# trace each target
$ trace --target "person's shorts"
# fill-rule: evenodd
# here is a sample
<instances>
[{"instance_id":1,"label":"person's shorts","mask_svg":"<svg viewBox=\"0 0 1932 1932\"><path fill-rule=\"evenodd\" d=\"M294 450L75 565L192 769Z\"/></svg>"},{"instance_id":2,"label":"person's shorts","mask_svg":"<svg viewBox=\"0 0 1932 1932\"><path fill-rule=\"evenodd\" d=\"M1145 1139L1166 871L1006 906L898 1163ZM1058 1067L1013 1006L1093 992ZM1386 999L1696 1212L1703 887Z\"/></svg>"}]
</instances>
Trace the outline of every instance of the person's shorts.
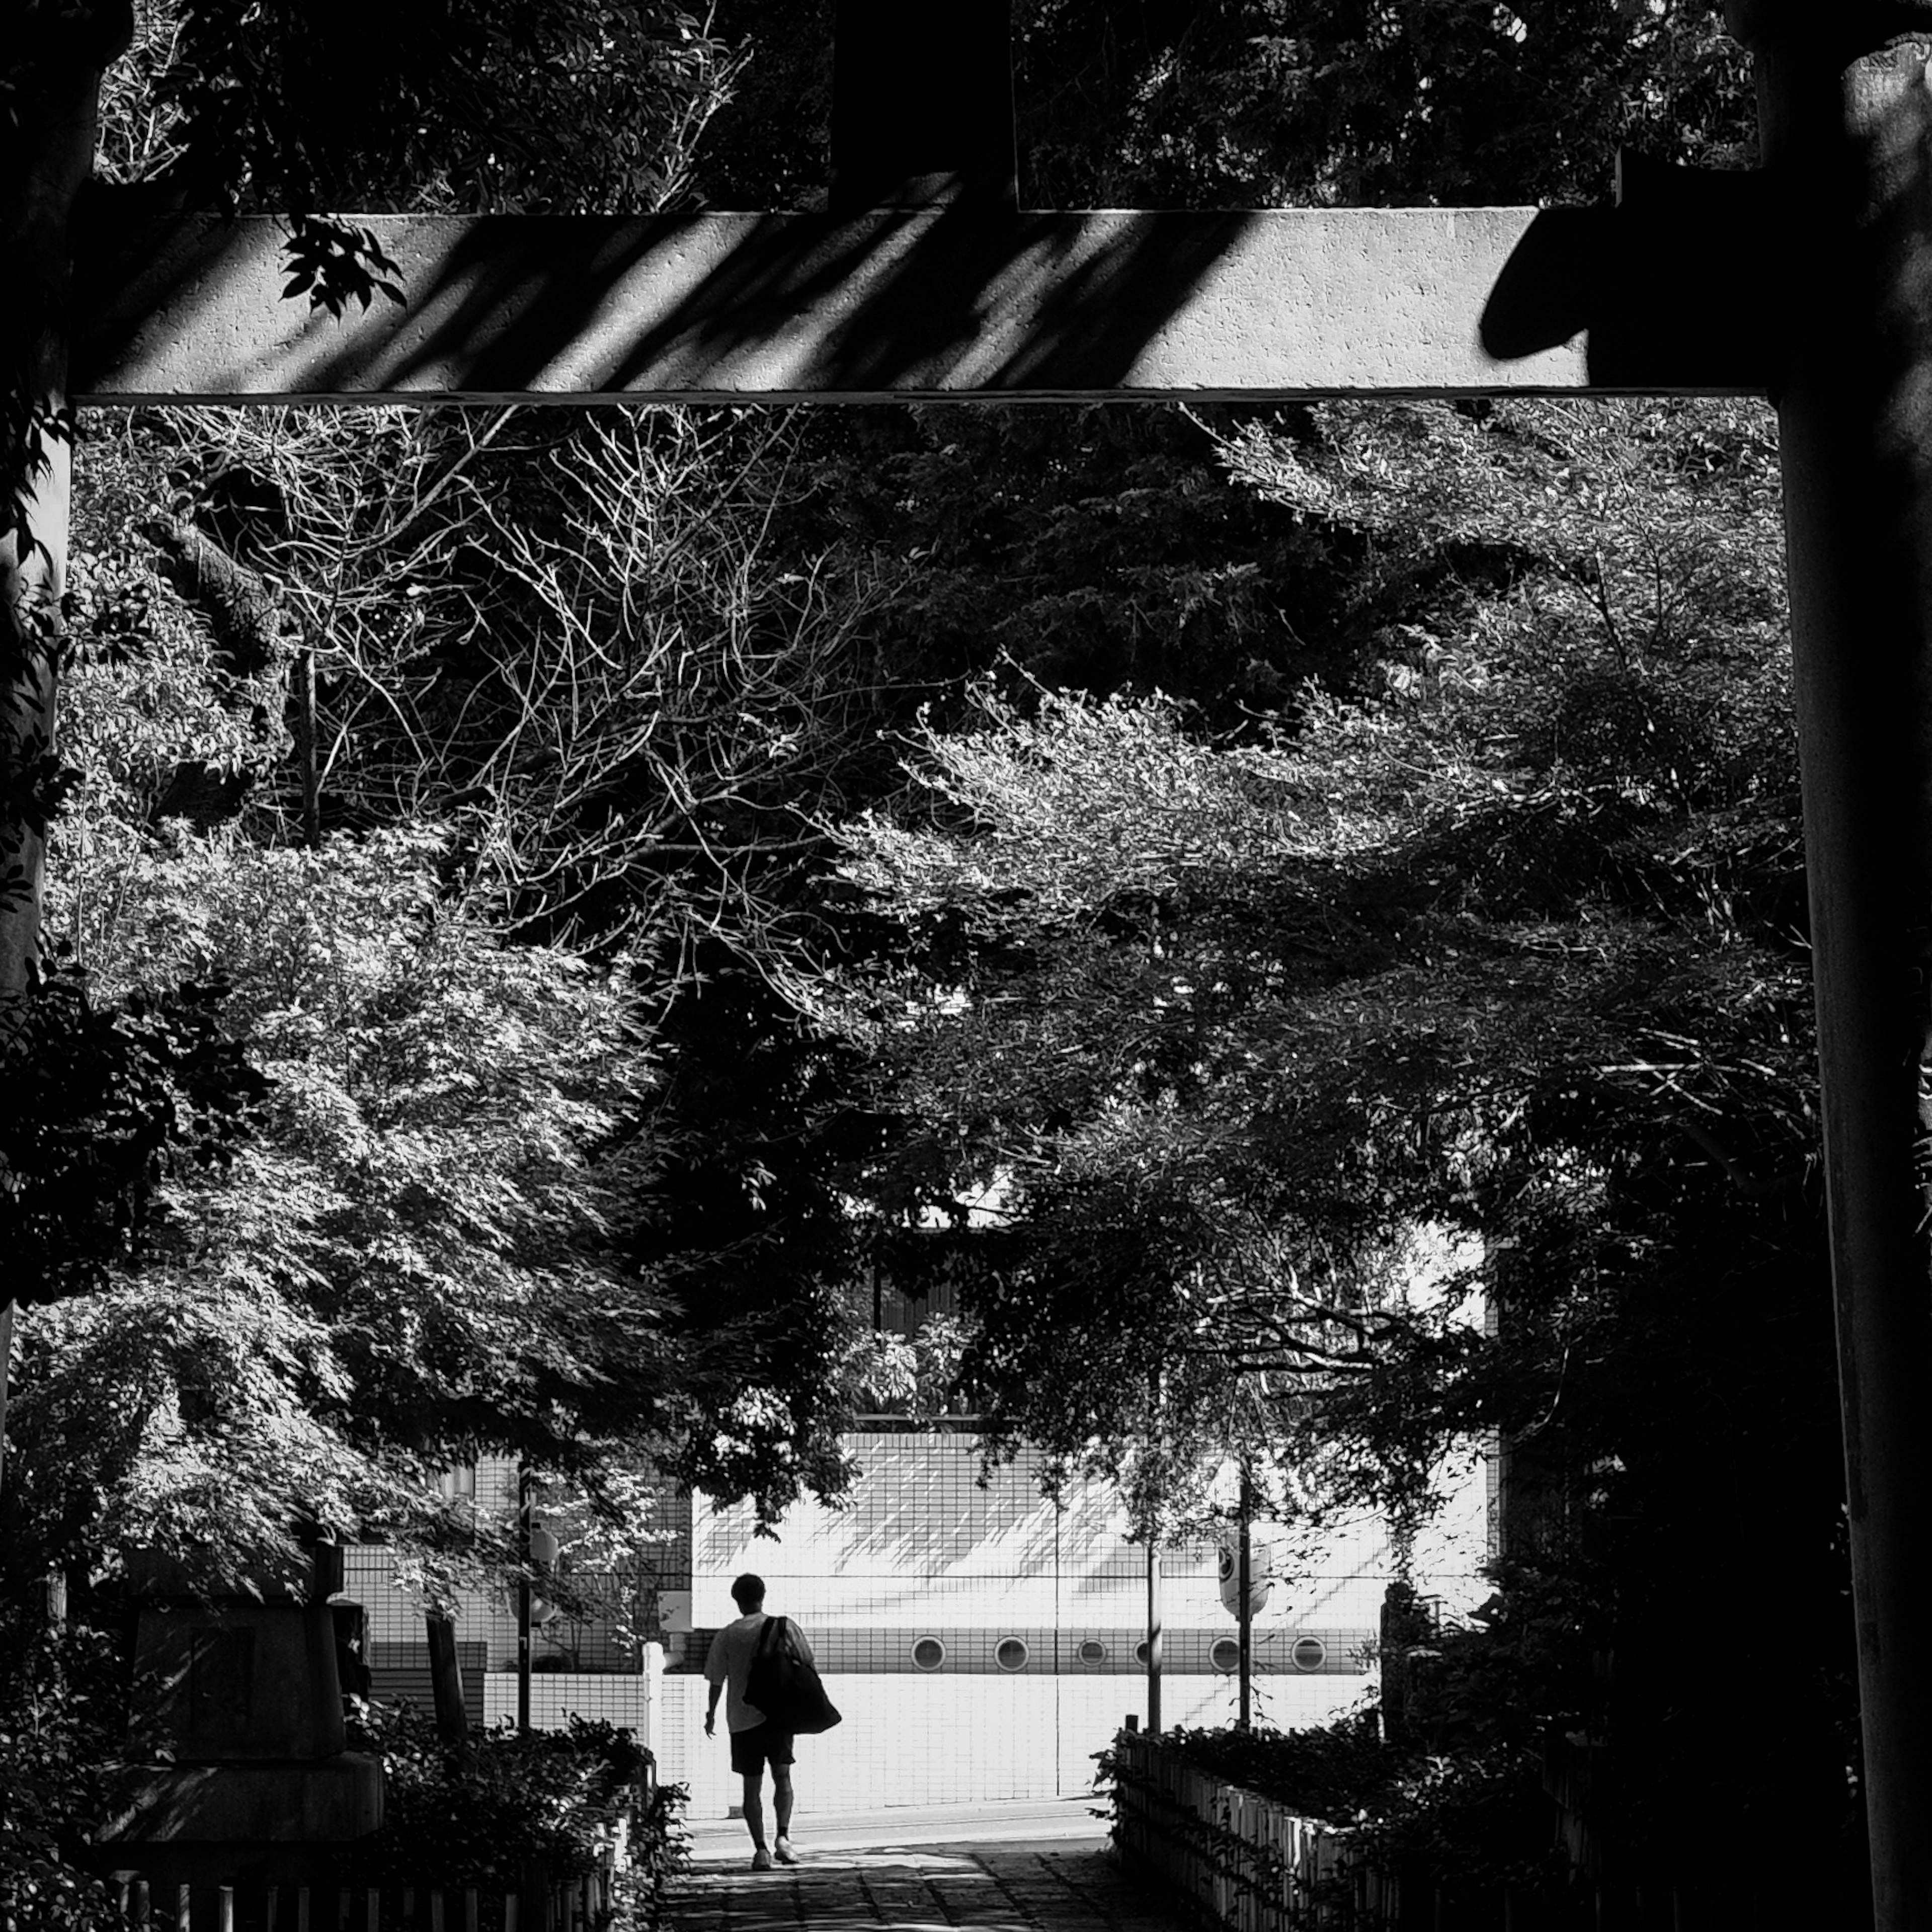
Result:
<instances>
[{"instance_id":1,"label":"person's shorts","mask_svg":"<svg viewBox=\"0 0 1932 1932\"><path fill-rule=\"evenodd\" d=\"M730 1732L730 1761L733 1771L742 1775L760 1775L767 1762L774 1766L788 1766L794 1762L794 1733L784 1732L766 1722L751 1729Z\"/></svg>"}]
</instances>

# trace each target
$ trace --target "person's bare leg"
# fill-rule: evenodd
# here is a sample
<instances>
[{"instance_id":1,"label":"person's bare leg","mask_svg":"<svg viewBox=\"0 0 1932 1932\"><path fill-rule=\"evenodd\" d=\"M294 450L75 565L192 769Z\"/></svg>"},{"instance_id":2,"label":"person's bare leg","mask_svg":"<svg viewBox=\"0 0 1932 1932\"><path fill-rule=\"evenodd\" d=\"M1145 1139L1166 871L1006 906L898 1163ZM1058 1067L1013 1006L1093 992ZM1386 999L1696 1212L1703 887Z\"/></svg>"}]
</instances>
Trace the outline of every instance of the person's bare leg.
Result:
<instances>
[{"instance_id":1,"label":"person's bare leg","mask_svg":"<svg viewBox=\"0 0 1932 1932\"><path fill-rule=\"evenodd\" d=\"M742 1774L742 1808L745 1820L756 1852L763 1852L766 1850L760 1773L749 1773Z\"/></svg>"},{"instance_id":2,"label":"person's bare leg","mask_svg":"<svg viewBox=\"0 0 1932 1932\"><path fill-rule=\"evenodd\" d=\"M774 1810L776 1826L776 1848L781 1862L791 1863L791 1851L789 1842L789 1827L793 1811L794 1796L790 1767L774 1765L772 1768Z\"/></svg>"}]
</instances>

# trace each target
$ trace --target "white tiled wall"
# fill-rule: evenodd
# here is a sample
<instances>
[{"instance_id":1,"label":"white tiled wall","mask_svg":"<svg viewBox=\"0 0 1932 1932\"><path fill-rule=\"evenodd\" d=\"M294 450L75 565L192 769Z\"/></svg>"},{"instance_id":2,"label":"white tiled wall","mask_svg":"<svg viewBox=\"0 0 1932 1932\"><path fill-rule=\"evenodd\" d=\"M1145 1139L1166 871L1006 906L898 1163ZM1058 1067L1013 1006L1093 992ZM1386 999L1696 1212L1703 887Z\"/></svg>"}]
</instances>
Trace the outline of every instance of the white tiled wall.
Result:
<instances>
[{"instance_id":1,"label":"white tiled wall","mask_svg":"<svg viewBox=\"0 0 1932 1932\"><path fill-rule=\"evenodd\" d=\"M809 1816L852 1810L1082 1795L1092 1787L1094 1754L1106 1748L1128 1713L1144 1714L1144 1678L1124 1676L1089 1678L894 1676L830 1677L826 1683L844 1720L832 1732L796 1741L799 1836L808 1836ZM663 1681L659 1776L690 1785L692 1818L722 1818L740 1798L722 1725L714 1740L702 1734L705 1694L702 1678L672 1675ZM1361 1676L1258 1679L1258 1700L1264 1720L1281 1726L1319 1723L1349 1708L1372 1681ZM1235 1685L1226 1676L1166 1676L1162 1690L1164 1724L1225 1724L1234 1717Z\"/></svg>"},{"instance_id":2,"label":"white tiled wall","mask_svg":"<svg viewBox=\"0 0 1932 1932\"><path fill-rule=\"evenodd\" d=\"M712 1628L736 1614L728 1592L734 1575L752 1569L765 1579L772 1604L809 1624L902 1629L934 1622L1138 1625L1146 1613L1146 1551L1128 1540L1126 1517L1106 1486L1076 1485L1057 1504L1040 1496L1034 1460L1024 1456L977 1484L977 1455L968 1436L902 1434L848 1438L864 1472L844 1508L802 1504L783 1520L776 1538L758 1535L749 1506L694 1507L692 1622ZM1283 1540L1294 1574L1277 1587L1266 1614L1324 1624L1375 1624L1388 1571L1388 1539L1379 1524L1365 1521L1300 1550ZM1204 1543L1163 1551L1162 1610L1169 1624L1229 1626L1219 1596L1216 1550ZM1463 1574L1480 1566L1484 1543L1483 1496L1478 1484L1452 1531L1432 1535L1419 1560L1467 1595Z\"/></svg>"},{"instance_id":3,"label":"white tiled wall","mask_svg":"<svg viewBox=\"0 0 1932 1932\"><path fill-rule=\"evenodd\" d=\"M655 1729L653 1703L654 1676L649 1672L636 1676L604 1673L533 1673L530 1681L530 1716L533 1727L562 1730L572 1714L587 1720L601 1720L628 1727L647 1746ZM484 1718L486 1726L516 1719L518 1702L516 1673L513 1671L489 1671L484 1677Z\"/></svg>"},{"instance_id":4,"label":"white tiled wall","mask_svg":"<svg viewBox=\"0 0 1932 1932\"><path fill-rule=\"evenodd\" d=\"M989 1667L989 1649L1002 1632L1024 1633L1044 1660L1040 1631L1057 1632L1065 1658L1085 1631L1105 1632L1121 1664L1146 1619L1146 1556L1103 1485L1076 1486L1056 1504L1040 1495L1037 1471L1025 1457L982 1484L970 1437L908 1434L850 1438L864 1473L844 1510L803 1506L761 1537L747 1508L694 1510L692 1621L698 1635L663 1679L657 1744L663 1775L692 1784L694 1816L722 1816L737 1797L724 1740L702 1738L701 1634L736 1616L728 1585L744 1569L764 1578L770 1608L798 1618L827 1663L826 1686L846 1721L825 1737L800 1741L801 1804L807 1811L1078 1794L1090 1788L1093 1762L1129 1712L1145 1712L1144 1674L1128 1669L1095 1673L1029 1667L1010 1676ZM1378 1522L1365 1521L1298 1550L1280 1538L1288 1566L1256 1626L1258 1654L1275 1660L1255 1678L1257 1714L1280 1727L1322 1723L1356 1702L1373 1683L1359 1666L1300 1675L1282 1666L1289 1638L1299 1629L1324 1630L1338 1663L1375 1631L1390 1569L1387 1537ZM1201 1544L1163 1552L1162 1607L1170 1663L1162 1677L1163 1724L1223 1724L1235 1715L1234 1680L1204 1668L1205 1642L1234 1629L1220 1597L1216 1551ZM1480 1480L1418 1551L1425 1588L1461 1606L1478 1593L1485 1526ZM929 1676L904 1667L912 1640L922 1631L944 1632L949 1661ZM1177 1656L1192 1656L1195 1672L1174 1668Z\"/></svg>"},{"instance_id":5,"label":"white tiled wall","mask_svg":"<svg viewBox=\"0 0 1932 1932\"><path fill-rule=\"evenodd\" d=\"M370 1640L375 1644L423 1642L422 1605L418 1596L394 1583L390 1553L382 1548L352 1546L345 1553L344 1594L365 1606ZM484 1642L490 1670L514 1670L517 1652L517 1608L513 1594L506 1590L500 1592L464 1592L458 1597L457 1622L459 1637ZM517 1507L517 1467L512 1459L490 1456L480 1460L474 1472L474 1505L479 1520L508 1522ZM576 1635L568 1624L560 1621L550 1632L541 1628L533 1632L533 1656L555 1664L563 1660L555 1654ZM676 1560L680 1573L685 1564L681 1553Z\"/></svg>"},{"instance_id":6,"label":"white tiled wall","mask_svg":"<svg viewBox=\"0 0 1932 1932\"><path fill-rule=\"evenodd\" d=\"M373 1644L424 1642L424 1601L418 1595L395 1584L391 1552L386 1548L352 1545L345 1552L343 1594L364 1606L368 1636ZM498 1625L507 1621L509 1632L508 1657L514 1657L514 1612L506 1604L498 1604L480 1592L460 1592L456 1610L458 1635L463 1638L492 1640ZM489 1660L493 1668L500 1663L500 1643L491 1641Z\"/></svg>"},{"instance_id":7,"label":"white tiled wall","mask_svg":"<svg viewBox=\"0 0 1932 1932\"><path fill-rule=\"evenodd\" d=\"M748 1508L693 1505L688 1635L668 1636L662 1677L533 1676L532 1714L543 1724L572 1708L633 1724L658 1755L662 1777L692 1784L693 1816L722 1816L737 1797L724 1738L704 1738L703 1634L735 1616L729 1582L747 1568L766 1579L770 1608L799 1618L826 1661L827 1688L846 1720L834 1732L800 1742L800 1823L813 1811L1085 1793L1100 1751L1129 1712L1145 1713L1145 1678L1131 1660L1146 1614L1146 1557L1103 1485L1076 1485L1056 1504L1040 1496L1036 1467L1025 1457L981 1484L971 1437L908 1432L848 1438L863 1472L844 1508L803 1505L761 1537ZM1326 1721L1373 1688L1359 1648L1375 1630L1390 1568L1388 1539L1380 1524L1366 1520L1302 1544L1276 1535L1284 1570L1257 1623L1256 1714L1281 1728ZM1235 1628L1220 1599L1216 1551L1202 1544L1163 1552L1163 1724L1222 1724L1234 1716L1235 1683L1206 1666L1206 1645ZM1484 1472L1474 1467L1445 1485L1450 1506L1419 1540L1415 1564L1421 1588L1460 1610L1487 1593L1479 1574L1487 1538ZM488 1643L486 1714L492 1719L514 1711L513 1606L478 1595L463 1603L458 1634ZM390 1583L386 1552L350 1554L348 1589L368 1606L375 1640L421 1640L420 1606ZM1294 1635L1322 1631L1330 1646L1330 1668L1299 1674L1283 1662ZM478 1509L508 1507L514 1488L509 1465L486 1462L478 1472ZM992 1666L992 1646L1005 1634L1024 1634L1034 1651L1027 1668L1009 1676ZM929 1675L908 1667L914 1637L945 1631L949 1660ZM1111 1659L1101 1671L1064 1668L1085 1634L1103 1634Z\"/></svg>"}]
</instances>

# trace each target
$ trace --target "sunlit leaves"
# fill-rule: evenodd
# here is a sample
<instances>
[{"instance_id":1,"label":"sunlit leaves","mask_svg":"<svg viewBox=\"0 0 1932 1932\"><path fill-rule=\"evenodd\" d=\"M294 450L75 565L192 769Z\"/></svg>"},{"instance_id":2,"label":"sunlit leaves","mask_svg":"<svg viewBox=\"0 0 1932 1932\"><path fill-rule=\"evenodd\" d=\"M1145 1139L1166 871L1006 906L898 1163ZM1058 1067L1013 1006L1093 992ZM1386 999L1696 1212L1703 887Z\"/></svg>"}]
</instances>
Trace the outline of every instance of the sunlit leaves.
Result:
<instances>
[{"instance_id":1,"label":"sunlit leaves","mask_svg":"<svg viewBox=\"0 0 1932 1932\"><path fill-rule=\"evenodd\" d=\"M1034 206L1493 205L1606 199L1619 144L1706 165L1736 166L1748 158L1753 128L1748 59L1714 7L1415 5L1366 8L1331 0L1218 0L1210 6L1160 0L1125 16L1088 0L1039 0L1016 9L1024 195Z\"/></svg>"},{"instance_id":2,"label":"sunlit leaves","mask_svg":"<svg viewBox=\"0 0 1932 1932\"><path fill-rule=\"evenodd\" d=\"M424 4L399 10L364 0L322 10L270 0L178 0L176 26L156 73L154 112L170 148L160 176L298 211L382 208L572 212L650 211L685 196L697 139L730 88L737 57L698 16L674 4L622 5L605 0L552 0L552 4ZM365 294L386 265L357 244L358 230L320 223L304 230L315 245L298 257L298 282L328 306Z\"/></svg>"},{"instance_id":3,"label":"sunlit leaves","mask_svg":"<svg viewBox=\"0 0 1932 1932\"><path fill-rule=\"evenodd\" d=\"M848 875L897 920L929 970L866 988L874 1047L911 1112L950 1130L960 1170L1004 1172L1010 1216L976 1357L1004 1424L1078 1453L1117 1456L1152 1426L1222 1427L1182 1396L1190 1376L1268 1372L1282 1395L1321 1383L1348 1394L1354 1441L1407 1482L1467 1411L1375 1397L1388 1347L1442 1390L1462 1387L1468 1348L1391 1316L1390 1257L1417 1227L1453 1225L1502 1243L1522 1223L1606 1224L1599 1252L1568 1248L1586 1300L1631 1268L1657 1266L1661 1199L1717 1209L1732 1192L1801 1181L1809 1144L1805 962L1792 940L1795 805L1769 442L1762 415L1740 408L1334 406L1249 425L1225 446L1234 476L1358 560L1349 622L1378 632L1386 656L1352 698L1309 688L1276 716L1219 739L1174 703L1043 693L1027 706L985 693L969 728L922 732L905 806L848 827Z\"/></svg>"},{"instance_id":4,"label":"sunlit leaves","mask_svg":"<svg viewBox=\"0 0 1932 1932\"><path fill-rule=\"evenodd\" d=\"M106 1372L127 1427L73 1466L40 1456L39 1482L89 1491L89 1533L283 1552L302 1514L344 1529L434 1522L434 1468L489 1444L562 1464L595 1459L599 1429L620 1430L624 1406L602 1394L622 1364L635 1374L652 1358L654 1298L612 1252L609 1224L638 1158L609 1142L647 1077L621 981L544 949L506 949L438 883L441 842L420 832L342 842L318 853L255 848L231 833L94 853L92 866L123 910L94 968L104 995L172 983L219 964L234 988L224 1018L264 1079L253 1130L216 1168L178 1167L160 1183L142 1246L106 1293L44 1318L42 1374L23 1376L18 1414L26 1442L97 1396ZM628 1418L647 1430L646 1400L632 1400Z\"/></svg>"}]
</instances>

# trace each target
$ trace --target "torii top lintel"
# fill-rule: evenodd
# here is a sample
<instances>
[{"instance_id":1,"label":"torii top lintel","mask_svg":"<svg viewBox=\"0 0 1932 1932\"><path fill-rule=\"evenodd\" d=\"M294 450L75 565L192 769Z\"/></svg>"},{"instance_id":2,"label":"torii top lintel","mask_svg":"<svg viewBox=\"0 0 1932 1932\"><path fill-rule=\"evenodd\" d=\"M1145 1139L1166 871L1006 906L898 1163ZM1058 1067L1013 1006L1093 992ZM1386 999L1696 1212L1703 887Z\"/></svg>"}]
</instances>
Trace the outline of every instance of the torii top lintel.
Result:
<instances>
[{"instance_id":1,"label":"torii top lintel","mask_svg":"<svg viewBox=\"0 0 1932 1932\"><path fill-rule=\"evenodd\" d=\"M830 211L820 214L706 214L640 218L360 217L399 266L407 301L336 317L283 297L282 230L272 218L146 217L138 194L96 190L79 224L71 392L76 401L782 401L1096 397L1251 399L1351 393L1426 395L1603 391L1741 392L1764 387L1766 358L1740 319L1765 312L1748 294L1761 224L1754 196L1738 194L1687 215L1682 194L1648 196L1666 209L1414 208L1190 213L1020 212L1016 206L1006 0L906 8L901 0L838 0Z\"/></svg>"}]
</instances>

